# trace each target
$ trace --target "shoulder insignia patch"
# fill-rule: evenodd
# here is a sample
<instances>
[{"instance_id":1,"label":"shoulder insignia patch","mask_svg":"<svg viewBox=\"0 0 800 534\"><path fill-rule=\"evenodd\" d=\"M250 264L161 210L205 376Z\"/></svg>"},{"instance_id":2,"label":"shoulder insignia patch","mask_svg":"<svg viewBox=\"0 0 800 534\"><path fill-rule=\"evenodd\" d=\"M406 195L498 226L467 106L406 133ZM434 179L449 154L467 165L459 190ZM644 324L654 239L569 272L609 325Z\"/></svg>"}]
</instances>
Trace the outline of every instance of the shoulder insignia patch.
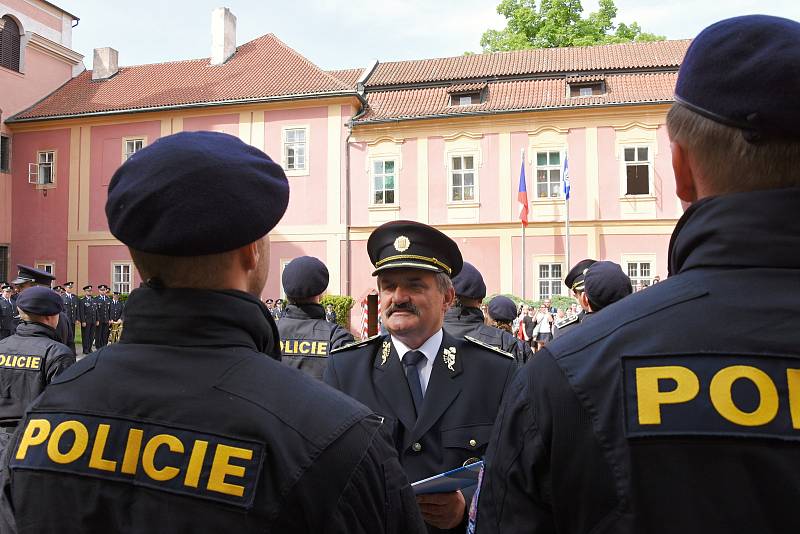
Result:
<instances>
[{"instance_id":1,"label":"shoulder insignia patch","mask_svg":"<svg viewBox=\"0 0 800 534\"><path fill-rule=\"evenodd\" d=\"M556 322L555 325L558 328L562 328L565 326L579 322L579 317L580 316L576 315L572 317L566 317Z\"/></svg>"},{"instance_id":2,"label":"shoulder insignia patch","mask_svg":"<svg viewBox=\"0 0 800 534\"><path fill-rule=\"evenodd\" d=\"M470 342L490 350L496 353L511 359L515 359L511 353L504 351L496 347L486 343L482 341L467 335L463 338Z\"/></svg>"},{"instance_id":3,"label":"shoulder insignia patch","mask_svg":"<svg viewBox=\"0 0 800 534\"><path fill-rule=\"evenodd\" d=\"M376 335L369 338L351 343L335 349L332 349L329 354L332 354L352 349L361 347L366 346L383 337L380 333Z\"/></svg>"}]
</instances>

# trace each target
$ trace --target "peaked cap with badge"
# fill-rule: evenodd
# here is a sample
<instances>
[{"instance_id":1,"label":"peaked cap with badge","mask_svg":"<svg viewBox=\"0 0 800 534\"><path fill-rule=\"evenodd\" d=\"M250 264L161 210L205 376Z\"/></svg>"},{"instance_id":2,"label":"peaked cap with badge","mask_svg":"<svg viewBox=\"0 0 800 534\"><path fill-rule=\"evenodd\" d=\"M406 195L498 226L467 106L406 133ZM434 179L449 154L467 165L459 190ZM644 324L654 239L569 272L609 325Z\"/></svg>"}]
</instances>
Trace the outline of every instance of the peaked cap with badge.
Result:
<instances>
[{"instance_id":1,"label":"peaked cap with badge","mask_svg":"<svg viewBox=\"0 0 800 534\"><path fill-rule=\"evenodd\" d=\"M456 243L444 233L430 226L412 221L400 220L386 223L376 229L370 236L367 243L367 250L369 257L375 268L373 276L388 269L407 268L428 270L434 272L444 272L452 278L460 272L463 264L462 256Z\"/></svg>"},{"instance_id":2,"label":"peaked cap with badge","mask_svg":"<svg viewBox=\"0 0 800 534\"><path fill-rule=\"evenodd\" d=\"M55 280L55 276L45 271L34 268L26 265L18 264L18 272L17 277L10 283L16 285L26 283L33 283L45 285L49 285L51 281Z\"/></svg>"},{"instance_id":3,"label":"peaked cap with badge","mask_svg":"<svg viewBox=\"0 0 800 534\"><path fill-rule=\"evenodd\" d=\"M565 285L572 291L583 291L584 287L584 276L587 269L597 261L593 259L584 259L574 265L567 274L564 280Z\"/></svg>"}]
</instances>

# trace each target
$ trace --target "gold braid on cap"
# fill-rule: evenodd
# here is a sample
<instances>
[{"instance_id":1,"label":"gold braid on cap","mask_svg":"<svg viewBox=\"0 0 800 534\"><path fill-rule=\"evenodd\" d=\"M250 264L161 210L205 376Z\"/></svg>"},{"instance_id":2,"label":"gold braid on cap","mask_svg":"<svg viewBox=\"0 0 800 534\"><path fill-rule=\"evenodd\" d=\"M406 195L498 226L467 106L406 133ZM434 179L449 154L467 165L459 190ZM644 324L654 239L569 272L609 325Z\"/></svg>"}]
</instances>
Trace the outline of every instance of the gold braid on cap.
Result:
<instances>
[{"instance_id":1,"label":"gold braid on cap","mask_svg":"<svg viewBox=\"0 0 800 534\"><path fill-rule=\"evenodd\" d=\"M434 264L440 267L446 271L448 275L451 274L452 270L451 268L442 262L435 258L416 255L409 255L403 254L388 257L380 260L375 264L376 267L380 267L384 264L390 261L395 260L402 259L417 260L426 261Z\"/></svg>"}]
</instances>

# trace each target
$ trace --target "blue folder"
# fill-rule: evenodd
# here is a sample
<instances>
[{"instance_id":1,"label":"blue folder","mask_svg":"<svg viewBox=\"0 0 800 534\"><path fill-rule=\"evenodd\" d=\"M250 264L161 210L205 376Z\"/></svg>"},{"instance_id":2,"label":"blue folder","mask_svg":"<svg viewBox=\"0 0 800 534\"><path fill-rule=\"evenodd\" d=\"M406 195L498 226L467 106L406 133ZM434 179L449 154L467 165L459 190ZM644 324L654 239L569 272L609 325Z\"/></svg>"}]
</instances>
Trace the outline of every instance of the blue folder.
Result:
<instances>
[{"instance_id":1,"label":"blue folder","mask_svg":"<svg viewBox=\"0 0 800 534\"><path fill-rule=\"evenodd\" d=\"M466 488L477 484L479 473L484 463L482 460L468 465L455 469L415 482L411 484L413 490L415 494L447 493Z\"/></svg>"}]
</instances>

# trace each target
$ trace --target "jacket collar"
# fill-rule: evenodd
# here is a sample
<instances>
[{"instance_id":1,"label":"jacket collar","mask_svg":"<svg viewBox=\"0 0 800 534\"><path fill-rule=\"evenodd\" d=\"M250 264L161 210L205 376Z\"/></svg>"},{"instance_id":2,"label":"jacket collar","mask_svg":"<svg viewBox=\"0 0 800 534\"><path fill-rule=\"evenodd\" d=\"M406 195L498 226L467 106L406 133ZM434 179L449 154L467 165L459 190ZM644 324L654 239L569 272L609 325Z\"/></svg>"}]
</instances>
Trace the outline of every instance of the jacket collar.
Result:
<instances>
[{"instance_id":1,"label":"jacket collar","mask_svg":"<svg viewBox=\"0 0 800 534\"><path fill-rule=\"evenodd\" d=\"M56 330L44 324L36 322L27 322L23 321L17 326L16 333L28 337L44 337L55 340L57 339Z\"/></svg>"},{"instance_id":2,"label":"jacket collar","mask_svg":"<svg viewBox=\"0 0 800 534\"><path fill-rule=\"evenodd\" d=\"M692 269L706 267L753 267L766 266L782 268L800 268L800 218L795 214L800 202L800 188L788 188L741 193L735 193L702 199L689 207L679 221L672 235L669 250L669 274L672 275Z\"/></svg>"},{"instance_id":3,"label":"jacket collar","mask_svg":"<svg viewBox=\"0 0 800 534\"><path fill-rule=\"evenodd\" d=\"M321 304L298 304L300 305L290 304L284 310L281 317L284 318L307 319L325 319L325 311Z\"/></svg>"},{"instance_id":4,"label":"jacket collar","mask_svg":"<svg viewBox=\"0 0 800 534\"><path fill-rule=\"evenodd\" d=\"M445 314L445 321L481 324L484 322L484 317L483 312L478 308L472 307L452 306Z\"/></svg>"},{"instance_id":5,"label":"jacket collar","mask_svg":"<svg viewBox=\"0 0 800 534\"><path fill-rule=\"evenodd\" d=\"M232 290L219 291L191 289L138 288L131 293L127 301L125 326L120 343L172 345L184 347L243 346L263 353L280 360L280 352L277 345L278 333L275 323L265 306L256 298L244 292Z\"/></svg>"}]
</instances>

